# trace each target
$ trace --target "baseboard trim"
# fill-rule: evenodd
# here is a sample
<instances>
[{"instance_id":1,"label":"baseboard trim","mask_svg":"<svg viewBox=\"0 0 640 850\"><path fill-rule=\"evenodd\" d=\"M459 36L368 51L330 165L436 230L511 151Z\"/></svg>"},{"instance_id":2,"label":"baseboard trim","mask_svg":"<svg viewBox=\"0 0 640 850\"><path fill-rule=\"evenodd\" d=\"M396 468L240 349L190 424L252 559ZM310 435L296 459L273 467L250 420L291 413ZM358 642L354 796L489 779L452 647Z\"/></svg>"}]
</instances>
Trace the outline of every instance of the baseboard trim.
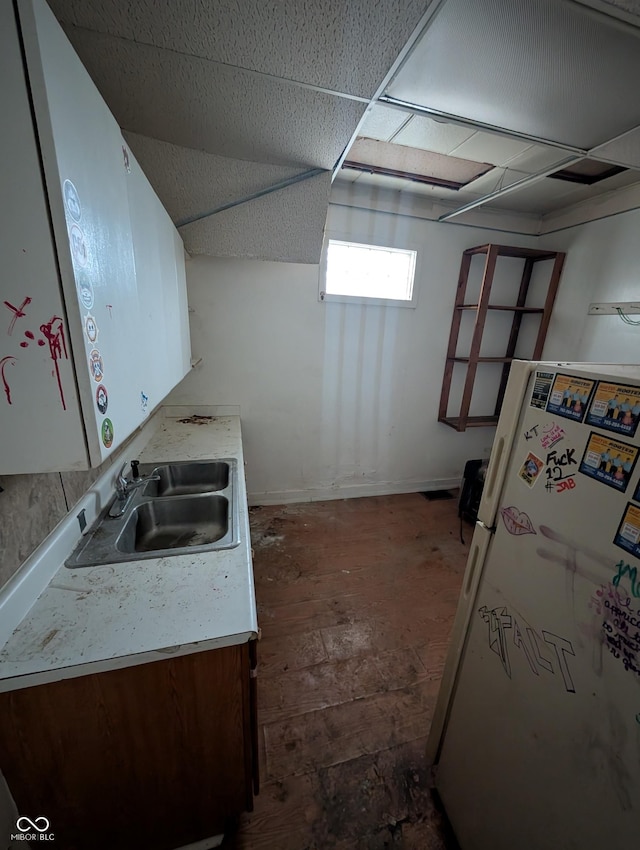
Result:
<instances>
[{"instance_id":1,"label":"baseboard trim","mask_svg":"<svg viewBox=\"0 0 640 850\"><path fill-rule=\"evenodd\" d=\"M397 495L438 490L454 489L460 487L460 478L444 478L418 482L388 482L348 485L340 487L311 488L304 490L292 490L248 493L248 502L250 506L262 506L317 501L323 501L374 496Z\"/></svg>"}]
</instances>

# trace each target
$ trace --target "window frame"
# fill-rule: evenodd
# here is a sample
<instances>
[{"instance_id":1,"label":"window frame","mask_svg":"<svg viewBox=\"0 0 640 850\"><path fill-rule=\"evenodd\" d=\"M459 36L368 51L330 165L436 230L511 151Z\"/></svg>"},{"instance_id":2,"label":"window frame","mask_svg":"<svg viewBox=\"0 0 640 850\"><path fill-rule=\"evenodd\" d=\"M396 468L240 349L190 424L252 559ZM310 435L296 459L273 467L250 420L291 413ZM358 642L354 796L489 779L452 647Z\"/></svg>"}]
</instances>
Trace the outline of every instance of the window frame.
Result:
<instances>
[{"instance_id":1,"label":"window frame","mask_svg":"<svg viewBox=\"0 0 640 850\"><path fill-rule=\"evenodd\" d=\"M380 307L397 307L415 309L417 306L422 254L421 246L408 240L383 237L379 240L374 236L357 234L334 230L327 230L324 237L318 279L318 301L325 303L338 303ZM328 248L331 240L383 249L415 252L415 258L412 296L410 300L338 294L329 294L325 290L327 270Z\"/></svg>"}]
</instances>

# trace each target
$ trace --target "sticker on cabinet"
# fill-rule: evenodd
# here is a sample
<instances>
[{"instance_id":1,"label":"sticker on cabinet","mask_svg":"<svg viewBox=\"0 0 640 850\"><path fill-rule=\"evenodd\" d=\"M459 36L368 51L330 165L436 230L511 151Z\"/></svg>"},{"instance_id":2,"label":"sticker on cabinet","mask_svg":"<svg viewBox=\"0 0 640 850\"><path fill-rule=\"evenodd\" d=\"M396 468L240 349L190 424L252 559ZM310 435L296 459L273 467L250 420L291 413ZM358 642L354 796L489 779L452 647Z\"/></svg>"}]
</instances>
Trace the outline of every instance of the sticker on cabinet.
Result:
<instances>
[{"instance_id":1,"label":"sticker on cabinet","mask_svg":"<svg viewBox=\"0 0 640 850\"><path fill-rule=\"evenodd\" d=\"M638 456L638 448L595 432L591 432L579 468L580 472L622 492L626 490Z\"/></svg>"},{"instance_id":2,"label":"sticker on cabinet","mask_svg":"<svg viewBox=\"0 0 640 850\"><path fill-rule=\"evenodd\" d=\"M103 384L99 384L96 390L96 404L98 409L101 414L105 415L108 407L108 394L106 388Z\"/></svg>"},{"instance_id":3,"label":"sticker on cabinet","mask_svg":"<svg viewBox=\"0 0 640 850\"><path fill-rule=\"evenodd\" d=\"M73 224L70 229L69 234L70 246L74 264L84 268L88 262L88 251L83 232L77 224Z\"/></svg>"},{"instance_id":4,"label":"sticker on cabinet","mask_svg":"<svg viewBox=\"0 0 640 850\"><path fill-rule=\"evenodd\" d=\"M640 387L624 385L600 381L597 386L593 399L585 420L587 424L633 437L636 431L640 417Z\"/></svg>"},{"instance_id":5,"label":"sticker on cabinet","mask_svg":"<svg viewBox=\"0 0 640 850\"><path fill-rule=\"evenodd\" d=\"M106 449L112 447L114 436L114 427L112 421L108 418L104 418L101 428L101 433L102 441Z\"/></svg>"},{"instance_id":6,"label":"sticker on cabinet","mask_svg":"<svg viewBox=\"0 0 640 850\"><path fill-rule=\"evenodd\" d=\"M588 402L595 383L593 380L562 374L557 374L553 383L550 397L546 408L548 412L581 422L583 421Z\"/></svg>"},{"instance_id":7,"label":"sticker on cabinet","mask_svg":"<svg viewBox=\"0 0 640 850\"><path fill-rule=\"evenodd\" d=\"M102 380L104 373L104 365L102 356L98 349L92 349L89 355L89 367L91 375L96 382L100 382Z\"/></svg>"},{"instance_id":8,"label":"sticker on cabinet","mask_svg":"<svg viewBox=\"0 0 640 850\"><path fill-rule=\"evenodd\" d=\"M75 186L70 180L66 179L63 184L63 191L65 207L66 210L75 222L79 222L82 215L82 210L80 200Z\"/></svg>"},{"instance_id":9,"label":"sticker on cabinet","mask_svg":"<svg viewBox=\"0 0 640 850\"><path fill-rule=\"evenodd\" d=\"M94 293L93 286L90 280L82 275L77 275L77 285L78 297L83 306L89 311L94 306Z\"/></svg>"},{"instance_id":10,"label":"sticker on cabinet","mask_svg":"<svg viewBox=\"0 0 640 850\"><path fill-rule=\"evenodd\" d=\"M84 325L85 333L89 342L93 344L97 341L99 331L95 319L91 314L87 314L84 320Z\"/></svg>"}]
</instances>

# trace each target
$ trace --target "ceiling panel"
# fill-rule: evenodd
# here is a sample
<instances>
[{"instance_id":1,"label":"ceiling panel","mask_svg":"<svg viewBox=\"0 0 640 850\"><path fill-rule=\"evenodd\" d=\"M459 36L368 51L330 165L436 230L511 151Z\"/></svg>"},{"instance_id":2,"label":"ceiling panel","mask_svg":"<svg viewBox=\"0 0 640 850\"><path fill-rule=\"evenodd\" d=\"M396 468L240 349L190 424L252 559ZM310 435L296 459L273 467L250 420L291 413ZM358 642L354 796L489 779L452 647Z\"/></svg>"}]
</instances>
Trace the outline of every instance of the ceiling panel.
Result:
<instances>
[{"instance_id":1,"label":"ceiling panel","mask_svg":"<svg viewBox=\"0 0 640 850\"><path fill-rule=\"evenodd\" d=\"M507 161L508 168L531 174L534 174L545 170L557 165L558 168L562 167L560 163L565 163L571 156L564 151L557 148L547 147L540 145L531 145L526 151L512 158Z\"/></svg>"},{"instance_id":2,"label":"ceiling panel","mask_svg":"<svg viewBox=\"0 0 640 850\"><path fill-rule=\"evenodd\" d=\"M371 97L429 5L428 0L395 0L391 2L370 2L366 0L281 0L272 3L261 0L235 0L158 2L149 0L48 0L54 13L64 23L138 42L361 96ZM81 33L67 25L67 32L74 46Z\"/></svg>"},{"instance_id":3,"label":"ceiling panel","mask_svg":"<svg viewBox=\"0 0 640 850\"><path fill-rule=\"evenodd\" d=\"M481 162L489 162L495 165L503 165L514 157L523 153L530 147L530 143L516 140L495 134L477 131L452 151L453 155Z\"/></svg>"},{"instance_id":4,"label":"ceiling panel","mask_svg":"<svg viewBox=\"0 0 640 850\"><path fill-rule=\"evenodd\" d=\"M151 47L144 47L125 40L83 31L77 46L80 57L120 125L127 130L176 144L234 158L284 165L303 165L332 169L357 125L366 107L362 103L304 89L273 79L256 76L249 72Z\"/></svg>"},{"instance_id":5,"label":"ceiling panel","mask_svg":"<svg viewBox=\"0 0 640 850\"><path fill-rule=\"evenodd\" d=\"M359 129L359 135L369 138L385 141L389 141L394 135L411 117L408 113L400 110L378 104L375 104L372 108L366 115L362 125Z\"/></svg>"},{"instance_id":6,"label":"ceiling panel","mask_svg":"<svg viewBox=\"0 0 640 850\"><path fill-rule=\"evenodd\" d=\"M474 162L401 145L363 138L358 138L349 150L345 161L360 163L373 166L465 184L474 178L477 174L486 170L490 167L483 163Z\"/></svg>"},{"instance_id":7,"label":"ceiling panel","mask_svg":"<svg viewBox=\"0 0 640 850\"><path fill-rule=\"evenodd\" d=\"M481 195L485 195L502 188L510 185L529 176L528 174L516 170L501 168L496 168L489 172L469 184L468 188L472 191Z\"/></svg>"},{"instance_id":8,"label":"ceiling panel","mask_svg":"<svg viewBox=\"0 0 640 850\"><path fill-rule=\"evenodd\" d=\"M634 129L620 137L594 149L590 153L621 164L633 167L640 168L640 128L634 128Z\"/></svg>"},{"instance_id":9,"label":"ceiling panel","mask_svg":"<svg viewBox=\"0 0 640 850\"><path fill-rule=\"evenodd\" d=\"M550 209L554 208L553 204L558 200L566 198L573 190L572 184L562 181L543 178L528 186L488 202L487 206L492 208L542 214Z\"/></svg>"},{"instance_id":10,"label":"ceiling panel","mask_svg":"<svg viewBox=\"0 0 640 850\"><path fill-rule=\"evenodd\" d=\"M224 204L235 201L301 173L299 168L276 166L223 157L175 145L125 131L124 135L132 151L160 199L174 222L209 211Z\"/></svg>"},{"instance_id":11,"label":"ceiling panel","mask_svg":"<svg viewBox=\"0 0 640 850\"><path fill-rule=\"evenodd\" d=\"M561 196L549 197L544 212L560 209L584 201L596 198L606 193L640 182L640 171L625 171L590 186L567 183L568 192ZM557 183L562 181L550 179L542 182Z\"/></svg>"},{"instance_id":12,"label":"ceiling panel","mask_svg":"<svg viewBox=\"0 0 640 850\"><path fill-rule=\"evenodd\" d=\"M411 119L393 139L395 143L428 150L443 154L449 154L459 145L472 136L476 131L472 128L438 121L428 118L414 115ZM367 135L363 131L362 135Z\"/></svg>"},{"instance_id":13,"label":"ceiling panel","mask_svg":"<svg viewBox=\"0 0 640 850\"><path fill-rule=\"evenodd\" d=\"M596 16L576 3L540 0L517 4L510 0L447 0L387 92L395 98L488 124L583 148L590 148L640 124L640 100L637 96L637 81L640 77L640 43L638 30L623 28L618 22L602 16Z\"/></svg>"},{"instance_id":14,"label":"ceiling panel","mask_svg":"<svg viewBox=\"0 0 640 850\"><path fill-rule=\"evenodd\" d=\"M206 254L219 257L241 257L268 260L317 264L320 260L331 180L331 174L326 174L311 179L180 228L187 251L192 254Z\"/></svg>"}]
</instances>

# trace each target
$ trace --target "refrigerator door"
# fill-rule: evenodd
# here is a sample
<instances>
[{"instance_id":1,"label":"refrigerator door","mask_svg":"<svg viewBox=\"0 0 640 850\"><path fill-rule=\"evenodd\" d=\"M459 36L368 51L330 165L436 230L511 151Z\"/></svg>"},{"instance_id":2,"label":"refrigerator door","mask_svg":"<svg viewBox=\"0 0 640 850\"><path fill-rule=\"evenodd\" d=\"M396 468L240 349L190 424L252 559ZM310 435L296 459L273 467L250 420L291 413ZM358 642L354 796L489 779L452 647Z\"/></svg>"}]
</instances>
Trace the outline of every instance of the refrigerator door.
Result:
<instances>
[{"instance_id":1,"label":"refrigerator door","mask_svg":"<svg viewBox=\"0 0 640 850\"><path fill-rule=\"evenodd\" d=\"M598 376L585 369L538 364L532 373L505 470L493 538L488 548L456 678L437 769L437 787L463 850L540 850L562 848L625 848L637 841L640 811L640 521L638 452L640 433L632 418L640 416L640 370L618 374L614 366Z\"/></svg>"}]
</instances>

